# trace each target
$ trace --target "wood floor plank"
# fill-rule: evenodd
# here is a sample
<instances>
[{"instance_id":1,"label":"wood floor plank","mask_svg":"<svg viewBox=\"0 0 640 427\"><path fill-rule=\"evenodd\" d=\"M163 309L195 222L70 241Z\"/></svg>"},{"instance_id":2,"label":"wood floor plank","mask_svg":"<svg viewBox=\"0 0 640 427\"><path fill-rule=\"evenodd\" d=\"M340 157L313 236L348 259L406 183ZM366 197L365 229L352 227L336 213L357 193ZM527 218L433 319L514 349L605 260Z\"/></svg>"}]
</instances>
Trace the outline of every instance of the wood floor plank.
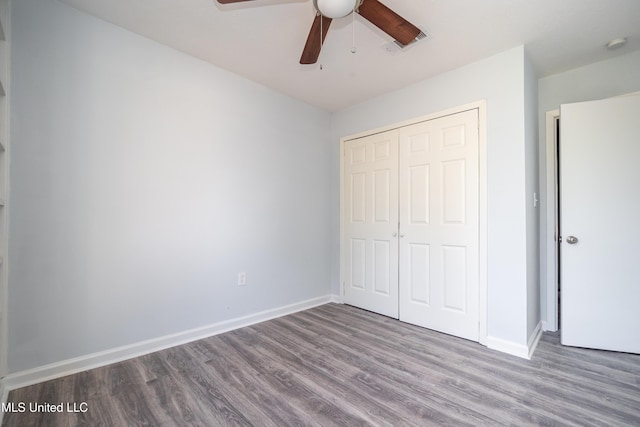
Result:
<instances>
[{"instance_id":1,"label":"wood floor plank","mask_svg":"<svg viewBox=\"0 0 640 427\"><path fill-rule=\"evenodd\" d=\"M481 408L486 410L487 404L494 404L494 411L490 414L494 422L499 422L501 417L500 411L496 411L505 401L505 395L500 393L501 400L491 401L491 396L488 392L485 379L477 384L467 381L473 372L464 366L463 359L456 359L457 353L452 354L448 353L442 354L421 352L413 348L405 342L398 345L394 352L392 348L385 348L383 344L379 343L375 346L380 353L375 355L383 364L403 377L391 377L387 380L399 382L404 381L409 385L419 389L427 384L431 386L431 389L421 390L421 395L434 399L446 407L477 409ZM389 360L387 355L395 355L396 359ZM513 401L506 406L513 410ZM462 414L466 418L470 418L470 414ZM429 366L428 370L421 370L425 366ZM483 420L473 420L477 424ZM513 419L511 415L506 418Z\"/></svg>"},{"instance_id":2,"label":"wood floor plank","mask_svg":"<svg viewBox=\"0 0 640 427\"><path fill-rule=\"evenodd\" d=\"M545 333L531 361L490 350L476 343L439 333L345 305L327 304L322 306L162 351L12 391L8 399L15 404L59 403L86 404L87 411L54 413L32 412L6 412L2 426L251 426L407 426L474 425L625 426L640 425L640 355L564 347L559 342L559 334Z\"/></svg>"},{"instance_id":3,"label":"wood floor plank","mask_svg":"<svg viewBox=\"0 0 640 427\"><path fill-rule=\"evenodd\" d=\"M357 367L343 363L335 359L327 359L324 352L318 351L316 344L312 344L302 335L275 322L270 322L266 332L262 327L256 332L264 334L266 342L263 347L270 351L273 357L281 358L288 368L294 370L299 374L308 377L308 381L316 385L318 391L338 399L342 399L344 405L348 405L354 410L365 413L364 417L370 424L385 425L397 425L403 421L397 414L361 390L352 379L359 371Z\"/></svg>"},{"instance_id":4,"label":"wood floor plank","mask_svg":"<svg viewBox=\"0 0 640 427\"><path fill-rule=\"evenodd\" d=\"M461 425L468 421L473 425L483 422L491 421L478 414L474 414L468 407L458 406L439 395L433 394L432 398L438 401L436 406L427 398L432 392L427 389L420 389L416 390L409 387L415 381L420 381L421 373L414 371L409 375L401 377L392 373L391 368L396 365L389 357L389 351L379 349L374 346L363 348L354 337L345 338L344 336L329 338L323 336L314 338L322 344L323 352L330 354L333 363L340 361L345 364L356 367L358 372L350 379L364 389L368 389L368 393L374 395L378 392L386 393L388 400L378 398L396 411L402 411L415 397L412 393L417 393L423 397L420 407L411 411L418 425L425 423L427 419L437 420L437 425ZM290 325L302 331L316 327L314 322L295 322ZM378 386L378 382L382 382L383 386Z\"/></svg>"},{"instance_id":5,"label":"wood floor plank","mask_svg":"<svg viewBox=\"0 0 640 427\"><path fill-rule=\"evenodd\" d=\"M254 337L241 329L230 334L226 334L220 338L235 348L242 357L254 366L261 366L261 371L265 374L263 377L275 393L284 395L297 406L301 407L307 416L303 421L320 425L366 425L363 420L357 418L345 408L340 409L333 401L326 399L321 395L314 392L312 387L301 376L297 375L285 366L271 359L264 358Z\"/></svg>"},{"instance_id":6,"label":"wood floor plank","mask_svg":"<svg viewBox=\"0 0 640 427\"><path fill-rule=\"evenodd\" d=\"M215 375L214 381L220 384L225 394L236 404L251 423L275 427L283 425L290 425L296 422L304 414L296 414L296 410L285 400L276 394L266 392L265 384L260 379L256 380L256 376L239 367L235 361L230 360L227 353L220 356L209 359L206 363Z\"/></svg>"},{"instance_id":7,"label":"wood floor plank","mask_svg":"<svg viewBox=\"0 0 640 427\"><path fill-rule=\"evenodd\" d=\"M345 409L365 421L366 425L376 424L381 425L393 425L394 421L398 422L403 421L391 411L382 406L376 401L358 393L356 388L349 387L353 382L348 379L358 371L352 367L332 363L334 369L327 371L327 365L323 363L323 358L318 358L316 352L303 350L305 341L299 341L292 344L283 336L278 337L277 333L272 327L267 331L262 328L250 328L262 336L261 343L259 350L261 356L278 364L294 373L306 386L312 388L314 393L327 400L334 401L338 400ZM282 342L278 338L285 338Z\"/></svg>"},{"instance_id":8,"label":"wood floor plank","mask_svg":"<svg viewBox=\"0 0 640 427\"><path fill-rule=\"evenodd\" d=\"M225 381L234 389L234 394L239 395L235 398L246 398L260 405L265 412L269 412L268 419L279 425L306 425L301 421L307 418L307 412L288 397L287 394L275 392L272 387L270 376L262 365L253 363L251 359L247 360L232 344L229 344L218 335L207 340L213 346L212 351L220 351L219 357L212 358L207 363L223 378L232 373ZM215 369L219 367L223 370ZM258 426L262 422L257 422Z\"/></svg>"},{"instance_id":9,"label":"wood floor plank","mask_svg":"<svg viewBox=\"0 0 640 427\"><path fill-rule=\"evenodd\" d=\"M526 393L527 397L525 401L526 405L547 406L555 407L557 412L563 412L563 418L569 421L581 424L597 421L599 415L604 408L598 402L602 395L601 391L595 390L585 390L580 382L574 384L568 383L567 378L557 382L558 387L546 386L547 383L553 384L552 379L547 377L547 371L534 368L532 363L515 358L503 358L499 364L489 351L482 354L490 361L482 369L485 379L480 382L488 385L487 374L500 379L499 384L512 384L517 386L501 390L504 397L514 392L524 397L524 392L537 386L539 393ZM571 395L565 399L557 399L559 394L558 389L572 387L580 396L578 405L572 405ZM472 378L473 371L457 371L456 375L465 378ZM469 343L459 339L447 338L448 341L469 347ZM615 420L616 409L614 409L605 417L609 420ZM617 412L620 421L626 420L629 414ZM594 412L585 411L586 403L593 407ZM545 399L545 396L555 396L555 399ZM518 409L514 407L510 410L512 414ZM518 391L518 384L525 385ZM506 379L505 374L511 375ZM473 363L475 359L468 359ZM504 370L505 365L509 368ZM582 392L592 392L586 394Z\"/></svg>"}]
</instances>

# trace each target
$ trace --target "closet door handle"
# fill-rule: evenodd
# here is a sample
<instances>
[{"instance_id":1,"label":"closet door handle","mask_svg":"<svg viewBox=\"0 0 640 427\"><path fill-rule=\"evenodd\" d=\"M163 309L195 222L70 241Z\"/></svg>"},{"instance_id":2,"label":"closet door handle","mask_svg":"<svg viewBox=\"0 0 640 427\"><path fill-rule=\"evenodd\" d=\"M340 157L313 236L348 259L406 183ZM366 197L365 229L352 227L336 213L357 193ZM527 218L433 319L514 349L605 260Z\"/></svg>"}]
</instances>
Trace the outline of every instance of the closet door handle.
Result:
<instances>
[{"instance_id":1,"label":"closet door handle","mask_svg":"<svg viewBox=\"0 0 640 427\"><path fill-rule=\"evenodd\" d=\"M393 232L392 235L392 237L397 237L397 232Z\"/></svg>"},{"instance_id":2,"label":"closet door handle","mask_svg":"<svg viewBox=\"0 0 640 427\"><path fill-rule=\"evenodd\" d=\"M400 238L403 238L405 235L404 234L400 234Z\"/></svg>"}]
</instances>

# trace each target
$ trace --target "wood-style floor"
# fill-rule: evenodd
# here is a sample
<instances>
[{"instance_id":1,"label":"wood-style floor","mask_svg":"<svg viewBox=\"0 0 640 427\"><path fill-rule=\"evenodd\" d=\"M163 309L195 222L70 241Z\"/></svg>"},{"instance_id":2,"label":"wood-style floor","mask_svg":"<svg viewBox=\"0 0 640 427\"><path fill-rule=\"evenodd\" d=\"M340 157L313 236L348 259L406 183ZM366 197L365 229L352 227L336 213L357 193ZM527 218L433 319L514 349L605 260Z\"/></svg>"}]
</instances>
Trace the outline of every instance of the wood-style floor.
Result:
<instances>
[{"instance_id":1,"label":"wood-style floor","mask_svg":"<svg viewBox=\"0 0 640 427\"><path fill-rule=\"evenodd\" d=\"M640 356L636 355L562 347L557 334L545 334L532 360L528 361L490 350L478 344L409 325L348 306L329 304L309 310L134 359L12 391L8 401L27 405L25 413L5 413L3 426L123 426L136 425L159 426L225 426L229 425L284 426L293 425L344 426L387 425L392 426L463 425L523 425L640 426ZM86 408L84 413L30 413L29 404L36 403L75 404L77 409Z\"/></svg>"}]
</instances>

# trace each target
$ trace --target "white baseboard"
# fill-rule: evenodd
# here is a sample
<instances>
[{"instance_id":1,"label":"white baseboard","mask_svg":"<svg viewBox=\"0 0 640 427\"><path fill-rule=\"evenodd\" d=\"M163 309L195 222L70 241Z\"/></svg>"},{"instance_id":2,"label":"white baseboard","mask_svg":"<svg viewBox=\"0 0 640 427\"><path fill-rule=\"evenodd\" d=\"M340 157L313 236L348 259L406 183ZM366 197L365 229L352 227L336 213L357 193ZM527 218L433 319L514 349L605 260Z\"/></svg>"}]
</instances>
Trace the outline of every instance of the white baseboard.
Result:
<instances>
[{"instance_id":1,"label":"white baseboard","mask_svg":"<svg viewBox=\"0 0 640 427\"><path fill-rule=\"evenodd\" d=\"M542 322L539 322L538 324L529 338L528 343L528 359L531 359L538 344L542 336L543 332Z\"/></svg>"},{"instance_id":2,"label":"white baseboard","mask_svg":"<svg viewBox=\"0 0 640 427\"><path fill-rule=\"evenodd\" d=\"M526 359L529 359L529 354L528 347L525 345L516 343L502 339L490 336L487 336L487 347L491 349L515 356Z\"/></svg>"},{"instance_id":3,"label":"white baseboard","mask_svg":"<svg viewBox=\"0 0 640 427\"><path fill-rule=\"evenodd\" d=\"M558 328L556 327L552 328L548 325L550 325L550 323L544 320L542 322L541 320L542 330L544 332L557 332L558 330Z\"/></svg>"},{"instance_id":4,"label":"white baseboard","mask_svg":"<svg viewBox=\"0 0 640 427\"><path fill-rule=\"evenodd\" d=\"M537 346L542 335L542 324L538 322L538 324L529 338L527 345L521 344L490 336L487 337L487 347L491 349L529 360L530 360Z\"/></svg>"},{"instance_id":5,"label":"white baseboard","mask_svg":"<svg viewBox=\"0 0 640 427\"><path fill-rule=\"evenodd\" d=\"M7 375L0 382L0 386L3 392L3 402L5 402L9 391L30 385L118 362L183 344L212 336L272 319L315 307L331 302L338 302L338 295L328 295L241 317L220 322L214 324L140 342L59 362Z\"/></svg>"}]
</instances>

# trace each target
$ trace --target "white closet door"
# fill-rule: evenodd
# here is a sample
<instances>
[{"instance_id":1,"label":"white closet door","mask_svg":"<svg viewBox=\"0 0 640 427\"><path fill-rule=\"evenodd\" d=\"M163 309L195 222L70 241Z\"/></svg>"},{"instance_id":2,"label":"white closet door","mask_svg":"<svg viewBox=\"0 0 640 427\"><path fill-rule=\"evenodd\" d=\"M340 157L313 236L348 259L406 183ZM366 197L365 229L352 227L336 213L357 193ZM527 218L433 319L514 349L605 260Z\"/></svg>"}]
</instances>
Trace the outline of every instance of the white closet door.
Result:
<instances>
[{"instance_id":1,"label":"white closet door","mask_svg":"<svg viewBox=\"0 0 640 427\"><path fill-rule=\"evenodd\" d=\"M400 211L400 238L399 257L400 269L399 300L400 320L475 341L479 340L479 181L478 158L478 110L471 110L401 128L399 137L400 151L399 165Z\"/></svg>"},{"instance_id":2,"label":"white closet door","mask_svg":"<svg viewBox=\"0 0 640 427\"><path fill-rule=\"evenodd\" d=\"M397 131L390 131L345 142L344 177L344 238L343 247L345 271L344 302L362 308L392 317L398 318L398 137Z\"/></svg>"}]
</instances>

